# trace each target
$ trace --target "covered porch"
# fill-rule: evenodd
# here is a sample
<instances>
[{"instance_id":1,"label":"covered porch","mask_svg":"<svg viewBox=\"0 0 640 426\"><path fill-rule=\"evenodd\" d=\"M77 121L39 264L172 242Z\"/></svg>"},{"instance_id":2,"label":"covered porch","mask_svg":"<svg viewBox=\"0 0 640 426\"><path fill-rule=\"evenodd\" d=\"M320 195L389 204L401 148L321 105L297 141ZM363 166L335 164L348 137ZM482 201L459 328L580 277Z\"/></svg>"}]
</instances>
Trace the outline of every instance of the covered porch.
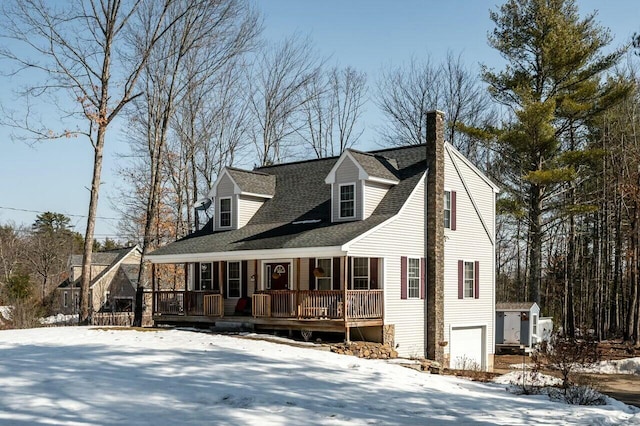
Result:
<instances>
[{"instance_id":1,"label":"covered porch","mask_svg":"<svg viewBox=\"0 0 640 426\"><path fill-rule=\"evenodd\" d=\"M337 257L277 259L227 260L185 264L184 289L166 290L158 283L154 273L156 265L151 268L154 278L152 307L154 322L159 323L215 325L230 322L241 322L260 328L345 332L348 338L349 329L356 327L382 327L384 315L384 291L380 282L382 262L376 258L361 258L342 256Z\"/></svg>"}]
</instances>

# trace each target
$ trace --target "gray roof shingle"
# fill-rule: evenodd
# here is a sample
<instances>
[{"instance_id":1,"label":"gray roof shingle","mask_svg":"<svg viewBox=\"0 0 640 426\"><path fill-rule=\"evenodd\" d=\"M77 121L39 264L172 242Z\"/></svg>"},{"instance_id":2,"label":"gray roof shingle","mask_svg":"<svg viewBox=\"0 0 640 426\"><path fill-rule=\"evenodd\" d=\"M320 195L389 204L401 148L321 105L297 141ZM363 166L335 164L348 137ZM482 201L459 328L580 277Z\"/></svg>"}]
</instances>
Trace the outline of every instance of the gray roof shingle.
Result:
<instances>
[{"instance_id":1,"label":"gray roof shingle","mask_svg":"<svg viewBox=\"0 0 640 426\"><path fill-rule=\"evenodd\" d=\"M394 161L395 165L386 158L378 155L353 150L349 150L354 157L369 175L371 177L381 178L393 181L398 181L397 177L392 169L397 169L397 162Z\"/></svg>"},{"instance_id":2,"label":"gray roof shingle","mask_svg":"<svg viewBox=\"0 0 640 426\"><path fill-rule=\"evenodd\" d=\"M274 196L275 190L275 176L254 171L247 171L229 167L227 167L227 170L233 179L240 188L242 192L247 192L257 194Z\"/></svg>"},{"instance_id":3,"label":"gray roof shingle","mask_svg":"<svg viewBox=\"0 0 640 426\"><path fill-rule=\"evenodd\" d=\"M275 176L275 192L273 198L267 200L246 225L238 230L212 232L211 220L203 229L175 242L154 251L150 256L222 252L229 251L338 246L346 243L398 213L426 170L426 150L424 145L418 145L377 151L371 154L361 154L360 158L367 157L370 161L369 166L376 168L375 177L390 177L400 182L391 187L370 217L364 220L339 223L331 223L331 187L324 180L338 159L337 157L297 162L258 168L256 172ZM391 173L389 168L394 161L397 165L396 173ZM379 159L384 159L390 166L383 166ZM384 167L388 174L383 174L378 167ZM372 165L375 160L379 165Z\"/></svg>"}]
</instances>

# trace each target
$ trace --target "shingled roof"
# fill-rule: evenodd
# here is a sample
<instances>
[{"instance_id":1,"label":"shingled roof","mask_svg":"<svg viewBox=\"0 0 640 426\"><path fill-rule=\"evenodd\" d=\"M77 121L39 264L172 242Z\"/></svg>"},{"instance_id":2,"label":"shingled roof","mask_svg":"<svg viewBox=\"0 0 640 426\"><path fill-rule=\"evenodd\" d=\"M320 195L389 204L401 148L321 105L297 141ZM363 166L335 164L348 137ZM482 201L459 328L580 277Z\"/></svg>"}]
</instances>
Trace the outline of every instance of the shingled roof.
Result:
<instances>
[{"instance_id":1,"label":"shingled roof","mask_svg":"<svg viewBox=\"0 0 640 426\"><path fill-rule=\"evenodd\" d=\"M242 192L264 195L268 195L273 196L275 192L275 176L255 171L247 171L230 167L226 167L228 173L239 187Z\"/></svg>"},{"instance_id":2,"label":"shingled roof","mask_svg":"<svg viewBox=\"0 0 640 426\"><path fill-rule=\"evenodd\" d=\"M358 159L367 158L367 167L375 167L375 174L386 173L383 177L390 176L399 183L390 188L371 216L364 220L338 223L331 223L331 186L323 181L339 159L337 157L289 163L258 168L254 172L275 176L275 189L273 197L265 202L246 225L237 230L213 232L211 221L201 230L151 253L151 259L155 256L255 250L339 246L348 242L398 213L426 170L426 150L424 145L413 146L376 151L368 154L360 153ZM394 174L379 160L384 158L391 168L393 163L398 165Z\"/></svg>"},{"instance_id":3,"label":"shingled roof","mask_svg":"<svg viewBox=\"0 0 640 426\"><path fill-rule=\"evenodd\" d=\"M397 168L397 162L393 160L393 166L388 158L371 153L366 153L354 150L349 150L353 156L369 175L369 176L394 181L398 181L398 179L392 168Z\"/></svg>"}]
</instances>

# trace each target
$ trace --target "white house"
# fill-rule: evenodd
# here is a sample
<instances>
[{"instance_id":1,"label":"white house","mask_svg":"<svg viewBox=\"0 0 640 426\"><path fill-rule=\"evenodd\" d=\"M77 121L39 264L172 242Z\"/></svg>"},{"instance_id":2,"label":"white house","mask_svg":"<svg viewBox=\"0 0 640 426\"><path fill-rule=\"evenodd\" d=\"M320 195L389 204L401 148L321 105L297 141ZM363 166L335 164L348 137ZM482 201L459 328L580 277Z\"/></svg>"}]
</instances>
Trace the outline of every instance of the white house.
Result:
<instances>
[{"instance_id":1,"label":"white house","mask_svg":"<svg viewBox=\"0 0 640 426\"><path fill-rule=\"evenodd\" d=\"M163 283L154 283L153 309L155 322L213 324L231 320L244 322L256 328L340 332L350 337L392 344L402 356L426 356L454 367L476 365L489 370L493 363L495 303L494 299L495 195L498 188L443 139L443 114L435 111L427 114L428 144L364 152L348 149L337 157L262 167L249 171L226 167L210 191L214 216L204 228L147 256L152 264L184 264L186 273L184 290L161 290Z\"/></svg>"}]
</instances>

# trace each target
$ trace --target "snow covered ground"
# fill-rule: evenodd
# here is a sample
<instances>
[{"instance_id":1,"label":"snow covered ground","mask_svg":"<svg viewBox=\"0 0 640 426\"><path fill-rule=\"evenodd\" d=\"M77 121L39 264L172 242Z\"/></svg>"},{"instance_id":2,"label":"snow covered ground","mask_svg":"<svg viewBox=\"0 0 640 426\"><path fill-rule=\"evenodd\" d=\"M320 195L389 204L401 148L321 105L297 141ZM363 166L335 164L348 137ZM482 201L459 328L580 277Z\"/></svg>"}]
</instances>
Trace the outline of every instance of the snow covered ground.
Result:
<instances>
[{"instance_id":1,"label":"snow covered ground","mask_svg":"<svg viewBox=\"0 0 640 426\"><path fill-rule=\"evenodd\" d=\"M149 331L66 327L0 331L0 424L39 425L122 425L299 424L354 425L375 424L417 424L440 425L469 424L574 424L578 425L640 424L640 411L611 399L609 405L594 407L571 406L550 401L546 396L518 396L505 392L505 385L477 383L448 376L430 375L379 360L366 360L271 342L177 330Z\"/></svg>"},{"instance_id":2,"label":"snow covered ground","mask_svg":"<svg viewBox=\"0 0 640 426\"><path fill-rule=\"evenodd\" d=\"M585 367L575 367L572 371L577 372L597 374L623 374L640 375L640 357L631 358L616 360L603 360L591 366ZM512 364L508 367L515 370L523 370L523 364ZM524 369L531 369L531 364L525 364Z\"/></svg>"}]
</instances>

